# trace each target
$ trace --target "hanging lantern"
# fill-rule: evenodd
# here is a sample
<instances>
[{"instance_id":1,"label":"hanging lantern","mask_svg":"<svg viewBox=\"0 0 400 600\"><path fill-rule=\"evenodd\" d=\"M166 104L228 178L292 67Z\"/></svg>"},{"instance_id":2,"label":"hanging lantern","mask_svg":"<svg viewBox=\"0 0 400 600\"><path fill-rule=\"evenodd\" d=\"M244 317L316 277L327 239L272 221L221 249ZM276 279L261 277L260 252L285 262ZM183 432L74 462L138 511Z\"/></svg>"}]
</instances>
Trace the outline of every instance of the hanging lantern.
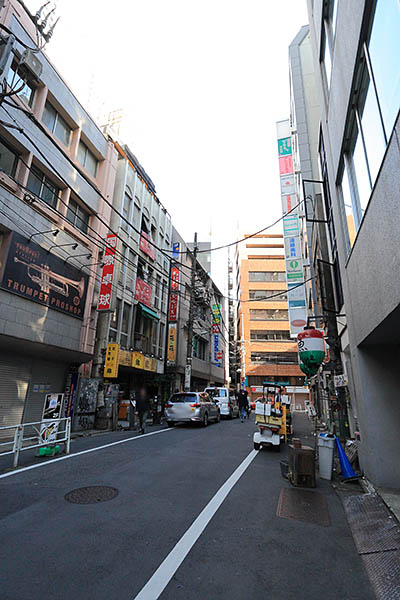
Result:
<instances>
[{"instance_id":1,"label":"hanging lantern","mask_svg":"<svg viewBox=\"0 0 400 600\"><path fill-rule=\"evenodd\" d=\"M300 361L299 366L302 372L309 378L313 376L318 372L319 366L320 365L308 365Z\"/></svg>"},{"instance_id":2,"label":"hanging lantern","mask_svg":"<svg viewBox=\"0 0 400 600\"><path fill-rule=\"evenodd\" d=\"M324 337L322 332L312 327L303 329L305 331L300 332L297 336L299 359L300 363L303 363L307 368L315 370L314 375L325 358L325 346Z\"/></svg>"}]
</instances>

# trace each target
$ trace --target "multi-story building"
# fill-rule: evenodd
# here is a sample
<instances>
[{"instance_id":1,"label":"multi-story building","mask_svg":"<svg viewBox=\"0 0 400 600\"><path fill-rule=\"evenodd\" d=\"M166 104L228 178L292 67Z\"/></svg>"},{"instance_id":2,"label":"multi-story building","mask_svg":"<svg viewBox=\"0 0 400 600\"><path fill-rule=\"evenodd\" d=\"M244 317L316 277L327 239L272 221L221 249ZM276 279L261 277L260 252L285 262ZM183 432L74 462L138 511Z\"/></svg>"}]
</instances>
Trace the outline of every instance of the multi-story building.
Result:
<instances>
[{"instance_id":1,"label":"multi-story building","mask_svg":"<svg viewBox=\"0 0 400 600\"><path fill-rule=\"evenodd\" d=\"M93 300L95 286L99 276L99 254L102 250L111 211L106 199L112 196L117 154L113 144L103 134L80 104L42 50L37 49L38 32L35 19L20 1L8 0L1 3L0 18L2 26L1 79L7 81L0 105L0 425L41 420L46 393L64 393L68 374L76 378L79 366L81 372L88 374L94 350L97 315ZM67 415L71 398L66 396Z\"/></svg>"},{"instance_id":2,"label":"multi-story building","mask_svg":"<svg viewBox=\"0 0 400 600\"><path fill-rule=\"evenodd\" d=\"M400 303L400 282L396 272L400 260L397 217L400 194L399 108L400 104L400 13L398 0L362 0L355 2L308 0L311 37L320 107L320 124L319 145L323 179L331 202L329 220L334 223L338 260L341 275L346 316L340 318L343 329L341 335L346 371L352 398L355 402L360 433L359 456L364 473L378 486L400 487L400 464L398 458L400 450L400 412L398 400L398 382Z\"/></svg>"},{"instance_id":3,"label":"multi-story building","mask_svg":"<svg viewBox=\"0 0 400 600\"><path fill-rule=\"evenodd\" d=\"M137 392L142 385L146 386L151 396L163 394L163 380L166 338L167 302L170 275L171 217L156 195L155 186L128 146L115 142L118 158L113 199L113 210L110 221L110 230L116 234L117 240L111 302L111 311L100 316L97 333L96 356L93 371L94 377L104 377L104 358L107 344L118 344L120 349L118 376L112 378L113 383L118 384L122 401L128 401L133 392Z\"/></svg>"},{"instance_id":4,"label":"multi-story building","mask_svg":"<svg viewBox=\"0 0 400 600\"><path fill-rule=\"evenodd\" d=\"M171 390L184 389L185 379L185 367L187 363L187 351L189 311L192 291L191 280L193 267L195 270L195 282L193 304L193 336L191 370L191 390L202 390L209 385L223 386L225 381L224 366L225 357L224 342L227 338L223 296L202 265L199 259L195 261L193 253L176 230L172 227L172 242L177 254L173 255L170 297L169 306L167 371L171 380ZM219 321L213 326L213 320ZM214 319L213 313L217 313Z\"/></svg>"},{"instance_id":5,"label":"multi-story building","mask_svg":"<svg viewBox=\"0 0 400 600\"><path fill-rule=\"evenodd\" d=\"M240 302L238 306L238 339L241 349L241 380L252 399L259 397L264 383L268 382L277 383L286 387L289 394L295 394L293 399L295 404L301 404L308 396L307 390L303 387L304 377L298 366L297 347L296 342L290 338L283 237L280 233L272 234L260 234L237 246L238 287L237 291Z\"/></svg>"},{"instance_id":6,"label":"multi-story building","mask_svg":"<svg viewBox=\"0 0 400 600\"><path fill-rule=\"evenodd\" d=\"M211 275L211 242L197 242L197 247L199 251L198 257L198 261L203 268L210 277ZM193 242L187 243L187 245L190 250L193 250Z\"/></svg>"},{"instance_id":7,"label":"multi-story building","mask_svg":"<svg viewBox=\"0 0 400 600\"><path fill-rule=\"evenodd\" d=\"M317 412L321 419L330 425L337 424L337 432L343 437L350 432L344 424L349 423L351 434L356 429L348 386L335 387L335 377L343 373L343 359L348 341L346 335L340 338L339 331L345 332L342 319L335 316L346 312L343 300L335 227L331 215L331 201L328 190L324 187L323 176L324 162L319 160L320 106L312 50L309 26L303 26L289 47L290 99L290 129L295 177L302 224L304 265L304 280L309 283L305 287L309 324L323 329L329 349L329 359L321 367L320 372L308 381Z\"/></svg>"}]
</instances>

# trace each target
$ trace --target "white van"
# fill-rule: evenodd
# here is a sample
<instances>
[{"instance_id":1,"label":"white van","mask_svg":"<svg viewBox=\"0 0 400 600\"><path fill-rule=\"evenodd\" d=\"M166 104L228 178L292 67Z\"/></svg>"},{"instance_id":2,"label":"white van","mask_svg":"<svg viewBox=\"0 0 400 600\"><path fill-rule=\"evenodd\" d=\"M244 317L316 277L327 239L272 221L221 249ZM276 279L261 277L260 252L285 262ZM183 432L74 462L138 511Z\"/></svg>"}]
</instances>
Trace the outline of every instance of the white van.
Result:
<instances>
[{"instance_id":1,"label":"white van","mask_svg":"<svg viewBox=\"0 0 400 600\"><path fill-rule=\"evenodd\" d=\"M239 417L239 409L237 399L235 398L233 390L230 390L226 387L207 387L204 391L209 394L211 398L217 399L221 417L232 419L235 417Z\"/></svg>"}]
</instances>

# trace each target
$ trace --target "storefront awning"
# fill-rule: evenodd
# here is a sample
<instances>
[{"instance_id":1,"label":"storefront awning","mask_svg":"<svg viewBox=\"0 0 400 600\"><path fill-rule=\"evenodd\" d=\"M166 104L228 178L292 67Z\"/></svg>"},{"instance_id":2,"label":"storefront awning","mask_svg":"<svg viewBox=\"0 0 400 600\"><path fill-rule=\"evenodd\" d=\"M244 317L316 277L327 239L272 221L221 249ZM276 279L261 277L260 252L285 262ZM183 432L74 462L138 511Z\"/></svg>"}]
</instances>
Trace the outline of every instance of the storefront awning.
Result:
<instances>
[{"instance_id":1,"label":"storefront awning","mask_svg":"<svg viewBox=\"0 0 400 600\"><path fill-rule=\"evenodd\" d=\"M142 311L144 315L151 319L155 321L159 321L160 319L156 312L147 307L141 303L139 303Z\"/></svg>"}]
</instances>

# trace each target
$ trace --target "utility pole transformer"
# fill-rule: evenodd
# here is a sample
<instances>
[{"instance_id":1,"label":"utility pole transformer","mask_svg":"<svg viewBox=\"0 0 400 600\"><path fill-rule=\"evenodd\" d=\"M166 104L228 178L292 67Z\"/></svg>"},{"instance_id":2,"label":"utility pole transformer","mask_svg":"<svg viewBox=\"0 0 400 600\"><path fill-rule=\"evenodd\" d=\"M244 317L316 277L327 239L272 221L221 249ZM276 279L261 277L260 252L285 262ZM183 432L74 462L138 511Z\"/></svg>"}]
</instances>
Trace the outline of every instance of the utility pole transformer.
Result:
<instances>
[{"instance_id":1,"label":"utility pole transformer","mask_svg":"<svg viewBox=\"0 0 400 600\"><path fill-rule=\"evenodd\" d=\"M185 385L184 387L185 391L190 391L191 383L192 353L193 355L193 336L194 314L195 287L196 281L196 275L197 253L198 249L197 244L197 233L194 234L194 243L192 256L193 256L192 264L191 279L190 301L189 308L188 328L187 343L187 351L185 373Z\"/></svg>"}]
</instances>

